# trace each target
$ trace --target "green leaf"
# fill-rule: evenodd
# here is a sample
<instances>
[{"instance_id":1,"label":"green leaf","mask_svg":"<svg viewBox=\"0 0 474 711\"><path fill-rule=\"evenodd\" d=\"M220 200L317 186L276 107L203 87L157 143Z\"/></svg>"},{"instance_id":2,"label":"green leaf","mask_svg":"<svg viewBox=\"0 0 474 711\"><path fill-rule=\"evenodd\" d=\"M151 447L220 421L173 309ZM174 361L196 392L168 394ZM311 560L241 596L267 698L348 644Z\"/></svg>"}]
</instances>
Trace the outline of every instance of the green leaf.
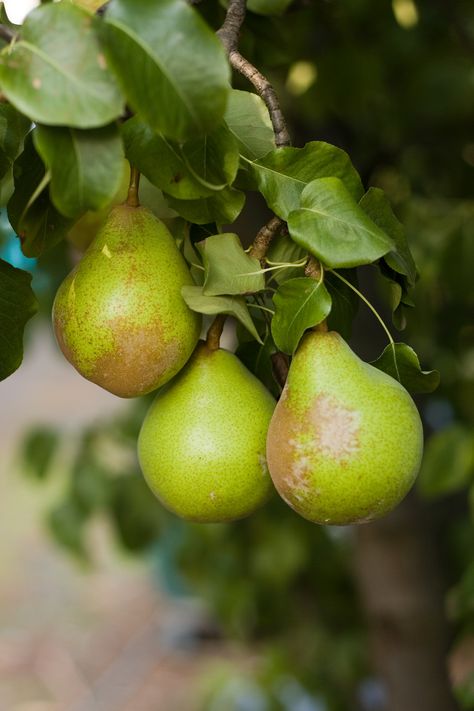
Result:
<instances>
[{"instance_id":1,"label":"green leaf","mask_svg":"<svg viewBox=\"0 0 474 711\"><path fill-rule=\"evenodd\" d=\"M279 234L272 241L267 253L267 260L272 263L287 263L304 262L307 257L307 252L293 241L288 234ZM305 265L297 267L288 267L276 269L271 272L271 276L274 281L279 284L302 275Z\"/></svg>"},{"instance_id":2,"label":"green leaf","mask_svg":"<svg viewBox=\"0 0 474 711\"><path fill-rule=\"evenodd\" d=\"M22 146L24 139L30 128L31 124L30 120L25 117L9 104L4 103L0 103L0 181L6 175L11 168Z\"/></svg>"},{"instance_id":3,"label":"green leaf","mask_svg":"<svg viewBox=\"0 0 474 711\"><path fill-rule=\"evenodd\" d=\"M200 184L212 191L218 191L234 182L239 166L239 154L237 142L228 127L223 123L212 132L204 136L200 136L183 144L181 148L181 152L185 164Z\"/></svg>"},{"instance_id":4,"label":"green leaf","mask_svg":"<svg viewBox=\"0 0 474 711\"><path fill-rule=\"evenodd\" d=\"M245 294L257 292L265 288L265 279L258 259L251 257L244 251L238 236L232 233L221 233L209 237L196 245L202 256L205 272L203 294L207 296Z\"/></svg>"},{"instance_id":5,"label":"green leaf","mask_svg":"<svg viewBox=\"0 0 474 711\"><path fill-rule=\"evenodd\" d=\"M388 235L392 238L395 248L384 256L385 262L395 271L407 277L410 286L414 286L416 280L417 272L415 263L411 254L403 226L394 215L389 199L381 189L371 187L361 199L359 204L369 216L373 222L377 225Z\"/></svg>"},{"instance_id":6,"label":"green leaf","mask_svg":"<svg viewBox=\"0 0 474 711\"><path fill-rule=\"evenodd\" d=\"M458 424L454 424L432 435L426 446L418 483L421 493L427 497L436 497L457 491L468 486L474 477L474 439L472 433L469 429Z\"/></svg>"},{"instance_id":7,"label":"green leaf","mask_svg":"<svg viewBox=\"0 0 474 711\"><path fill-rule=\"evenodd\" d=\"M261 98L255 94L234 89L230 92L225 115L225 121L236 140L241 154L251 160L256 160L275 149L274 133L267 107Z\"/></svg>"},{"instance_id":8,"label":"green leaf","mask_svg":"<svg viewBox=\"0 0 474 711\"><path fill-rule=\"evenodd\" d=\"M263 195L270 209L282 219L287 220L289 213L297 209L300 205L300 196L306 186L317 178L332 177L340 178L354 199L359 200L363 193L363 188L358 174L346 153L342 150L327 143L314 141L306 144L304 148L278 148L256 162L244 160L255 182L255 186Z\"/></svg>"},{"instance_id":9,"label":"green leaf","mask_svg":"<svg viewBox=\"0 0 474 711\"><path fill-rule=\"evenodd\" d=\"M155 132L136 115L122 126L122 130L125 146L126 156L150 182L171 196L184 200L197 199L210 195L214 192L203 185L191 172L185 163L184 158L178 145Z\"/></svg>"},{"instance_id":10,"label":"green leaf","mask_svg":"<svg viewBox=\"0 0 474 711\"><path fill-rule=\"evenodd\" d=\"M20 39L2 51L0 55L0 82L1 90L16 108L36 122L51 125L66 125L79 128L91 128L110 123L121 114L123 101L115 80L108 68L95 31L96 20L86 11L67 2L43 5L29 14L23 26Z\"/></svg>"},{"instance_id":11,"label":"green leaf","mask_svg":"<svg viewBox=\"0 0 474 711\"><path fill-rule=\"evenodd\" d=\"M403 330L406 326L406 312L408 308L414 308L414 303L410 295L410 288L408 278L392 269L385 261L381 260L377 265L383 278L388 287L388 300L392 313L392 319L393 323L398 330Z\"/></svg>"},{"instance_id":12,"label":"green leaf","mask_svg":"<svg viewBox=\"0 0 474 711\"><path fill-rule=\"evenodd\" d=\"M329 330L336 330L346 341L350 338L352 331L352 324L359 307L359 298L355 292L343 282L330 272L326 272L325 277L325 283L332 301L331 311L328 317L328 324ZM340 270L339 273L346 279L357 286L357 272L355 268L350 270Z\"/></svg>"},{"instance_id":13,"label":"green leaf","mask_svg":"<svg viewBox=\"0 0 474 711\"><path fill-rule=\"evenodd\" d=\"M235 296L207 296L203 294L203 288L199 286L184 286L181 293L185 301L189 307L196 312L208 315L213 315L222 313L230 315L239 320L243 325L260 344L262 342L249 313L244 297Z\"/></svg>"},{"instance_id":14,"label":"green leaf","mask_svg":"<svg viewBox=\"0 0 474 711\"><path fill-rule=\"evenodd\" d=\"M281 15L288 7L291 4L292 0L248 0L247 9L255 13L267 16L276 15Z\"/></svg>"},{"instance_id":15,"label":"green leaf","mask_svg":"<svg viewBox=\"0 0 474 711\"><path fill-rule=\"evenodd\" d=\"M233 223L242 210L245 202L245 193L230 187L227 187L210 197L197 200L178 200L170 196L168 198L168 204L181 216L192 223L203 225L214 222L219 225Z\"/></svg>"},{"instance_id":16,"label":"green leaf","mask_svg":"<svg viewBox=\"0 0 474 711\"><path fill-rule=\"evenodd\" d=\"M23 253L28 257L36 257L55 245L65 237L73 222L59 213L51 203L47 185L49 181L44 165L34 147L32 136L30 133L25 140L24 150L15 162L13 168L15 189L8 203L8 215L10 222L20 239Z\"/></svg>"},{"instance_id":17,"label":"green leaf","mask_svg":"<svg viewBox=\"0 0 474 711\"><path fill-rule=\"evenodd\" d=\"M56 208L64 215L75 219L88 210L99 210L111 202L120 187L124 157L120 134L116 125L112 124L101 128L87 130L70 128L38 126L33 133L36 149L51 173L51 182L50 191L52 200Z\"/></svg>"},{"instance_id":18,"label":"green leaf","mask_svg":"<svg viewBox=\"0 0 474 711\"><path fill-rule=\"evenodd\" d=\"M176 143L155 132L137 116L126 122L122 129L128 159L155 185L165 192L178 199L190 200L213 195L235 180L239 164L239 155L236 142L228 128L223 124L208 135L199 137L182 145Z\"/></svg>"},{"instance_id":19,"label":"green leaf","mask_svg":"<svg viewBox=\"0 0 474 711\"><path fill-rule=\"evenodd\" d=\"M23 334L26 323L37 311L37 302L31 287L31 275L25 271L15 268L1 259L0 261L0 380L5 379L19 367L23 358Z\"/></svg>"},{"instance_id":20,"label":"green leaf","mask_svg":"<svg viewBox=\"0 0 474 711\"><path fill-rule=\"evenodd\" d=\"M429 371L422 371L420 365L418 357L414 350L404 343L396 343L392 346L390 343L378 358L372 362L372 365L387 373L397 380L409 391L415 393L429 393L433 391L438 387L440 379L439 372L435 370Z\"/></svg>"},{"instance_id":21,"label":"green leaf","mask_svg":"<svg viewBox=\"0 0 474 711\"><path fill-rule=\"evenodd\" d=\"M276 347L270 334L265 339L262 346L254 340L248 341L246 340L240 343L235 353L242 362L267 388L275 397L279 396L281 391L273 375L273 366L271 357L276 351Z\"/></svg>"},{"instance_id":22,"label":"green leaf","mask_svg":"<svg viewBox=\"0 0 474 711\"><path fill-rule=\"evenodd\" d=\"M290 355L294 353L305 331L310 328L322 322L328 315L331 309L331 298L323 282L307 277L300 277L287 281L281 285L273 297L275 308L275 314L272 320L271 328L273 338L278 349Z\"/></svg>"},{"instance_id":23,"label":"green leaf","mask_svg":"<svg viewBox=\"0 0 474 711\"><path fill-rule=\"evenodd\" d=\"M229 66L221 43L197 12L183 0L161 0L157 3L149 0L114 0L107 12L103 32L107 53L132 108L147 121L152 128L175 140L182 141L210 132L223 120L229 87Z\"/></svg>"},{"instance_id":24,"label":"green leaf","mask_svg":"<svg viewBox=\"0 0 474 711\"><path fill-rule=\"evenodd\" d=\"M393 248L393 242L366 214L357 203L339 178L330 177L317 179L308 184L301 194L300 208L291 212L288 218L288 226L292 239L315 256L327 267L351 267L373 262Z\"/></svg>"}]
</instances>

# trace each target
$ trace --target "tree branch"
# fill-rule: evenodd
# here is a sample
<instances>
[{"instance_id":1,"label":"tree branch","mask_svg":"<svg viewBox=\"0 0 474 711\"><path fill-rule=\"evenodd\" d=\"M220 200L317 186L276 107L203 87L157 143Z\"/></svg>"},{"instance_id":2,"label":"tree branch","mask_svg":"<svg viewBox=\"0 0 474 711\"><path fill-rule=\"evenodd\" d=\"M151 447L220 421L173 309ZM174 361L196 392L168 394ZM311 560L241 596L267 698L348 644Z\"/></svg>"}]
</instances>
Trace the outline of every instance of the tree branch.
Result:
<instances>
[{"instance_id":1,"label":"tree branch","mask_svg":"<svg viewBox=\"0 0 474 711\"><path fill-rule=\"evenodd\" d=\"M6 25L0 24L0 38L4 40L9 43L14 39L16 38L16 34L9 29Z\"/></svg>"},{"instance_id":2,"label":"tree branch","mask_svg":"<svg viewBox=\"0 0 474 711\"><path fill-rule=\"evenodd\" d=\"M230 0L227 11L224 23L217 33L218 36L225 48L228 55L233 51L237 50L241 27L244 21L246 12L246 0Z\"/></svg>"},{"instance_id":3,"label":"tree branch","mask_svg":"<svg viewBox=\"0 0 474 711\"><path fill-rule=\"evenodd\" d=\"M245 18L246 8L246 0L230 0L224 23L217 33L227 52L231 66L246 78L254 87L267 106L273 126L275 137L275 142L278 147L290 145L290 138L285 119L281 110L278 97L273 87L266 77L254 66L239 53L238 47L240 31Z\"/></svg>"},{"instance_id":4,"label":"tree branch","mask_svg":"<svg viewBox=\"0 0 474 711\"><path fill-rule=\"evenodd\" d=\"M273 87L266 77L254 66L239 53L238 48L240 33L246 15L246 0L230 0L224 22L217 34L226 49L231 66L250 82L264 102L268 110L272 124L275 137L275 145L279 147L290 145L290 138L285 119L281 110L278 97ZM285 224L283 220L274 215L258 232L250 249L250 255L258 259L264 267L266 253L274 237L281 231ZM272 355L272 363L274 375L278 383L283 387L287 377L289 366L289 359L285 354L278 352Z\"/></svg>"},{"instance_id":5,"label":"tree branch","mask_svg":"<svg viewBox=\"0 0 474 711\"><path fill-rule=\"evenodd\" d=\"M272 85L264 75L238 52L238 46L241 28L245 19L246 9L246 0L230 0L224 22L217 34L221 40L227 52L232 67L250 81L266 105L271 119L277 147L290 145L290 138L285 119L281 110L278 97ZM260 229L250 250L250 254L262 261L265 257L267 251L272 240L282 228L285 223L279 218L274 216Z\"/></svg>"},{"instance_id":6,"label":"tree branch","mask_svg":"<svg viewBox=\"0 0 474 711\"><path fill-rule=\"evenodd\" d=\"M262 261L264 261L268 249L273 238L278 234L285 224L279 217L274 216L264 225L263 225L257 234L250 249L250 256L254 257Z\"/></svg>"},{"instance_id":7,"label":"tree branch","mask_svg":"<svg viewBox=\"0 0 474 711\"><path fill-rule=\"evenodd\" d=\"M254 87L266 105L269 112L275 136L275 142L277 147L281 147L290 145L290 138L285 119L281 110L278 97L273 87L266 77L247 60L236 50L232 50L229 54L229 60L233 68L243 75Z\"/></svg>"}]
</instances>

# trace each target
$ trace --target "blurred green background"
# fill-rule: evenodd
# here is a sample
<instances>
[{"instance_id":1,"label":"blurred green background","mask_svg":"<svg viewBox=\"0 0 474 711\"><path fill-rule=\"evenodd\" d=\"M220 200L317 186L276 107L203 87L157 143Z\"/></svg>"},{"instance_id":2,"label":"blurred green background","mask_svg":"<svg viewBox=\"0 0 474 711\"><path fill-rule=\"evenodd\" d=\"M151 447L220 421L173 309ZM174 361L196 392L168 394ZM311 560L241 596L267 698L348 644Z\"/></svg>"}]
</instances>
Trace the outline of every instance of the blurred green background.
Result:
<instances>
[{"instance_id":1,"label":"blurred green background","mask_svg":"<svg viewBox=\"0 0 474 711\"><path fill-rule=\"evenodd\" d=\"M347 149L366 184L384 188L406 229L421 276L413 295L416 309L408 308L405 340L416 349L425 368L439 368L443 380L435 394L418 398L427 437L426 454L417 490L389 520L355 529L322 529L299 518L277 498L251 519L227 525L189 525L167 513L144 486L135 456L136 435L150 400L123 403L85 382L63 362L52 340L49 315L55 290L78 256L70 244L61 245L37 262L23 258L2 212L0 252L14 264L34 271L34 286L41 299L41 315L28 327L25 366L0 387L2 507L0 521L0 574L4 591L0 596L0 709L22 711L96 710L173 711L432 711L474 707L474 185L474 4L468 0L318 0L294 3L282 19L248 15L241 51L275 82L296 146L317 138ZM384 335L363 307L354 322L352 345L364 358L374 359L384 347ZM388 285L369 268L360 272L360 283L389 321ZM243 240L250 241L268 212L259 199L250 197L238 224ZM199 8L216 28L223 10L211 0L205 0Z\"/></svg>"}]
</instances>

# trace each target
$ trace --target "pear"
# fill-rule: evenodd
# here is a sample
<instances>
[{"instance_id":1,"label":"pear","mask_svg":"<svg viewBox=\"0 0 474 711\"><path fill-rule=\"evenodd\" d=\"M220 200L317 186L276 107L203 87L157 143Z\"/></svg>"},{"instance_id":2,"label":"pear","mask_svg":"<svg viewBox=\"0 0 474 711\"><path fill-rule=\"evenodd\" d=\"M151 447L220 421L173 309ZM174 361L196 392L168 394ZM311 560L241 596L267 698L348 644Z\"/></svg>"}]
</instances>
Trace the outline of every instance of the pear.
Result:
<instances>
[{"instance_id":1,"label":"pear","mask_svg":"<svg viewBox=\"0 0 474 711\"><path fill-rule=\"evenodd\" d=\"M144 422L139 436L138 451L141 468L152 491L167 508L184 519L200 522L217 522L233 520L247 516L264 503L273 489L265 460L265 447L267 428L275 406L275 400L258 379L248 371L235 355L223 349L211 349L205 342L200 342L195 352L186 366L168 386L158 393Z\"/></svg>"},{"instance_id":2,"label":"pear","mask_svg":"<svg viewBox=\"0 0 474 711\"><path fill-rule=\"evenodd\" d=\"M65 356L83 376L118 396L133 397L151 392L172 378L188 360L199 338L201 318L187 307L181 295L181 286L193 283L189 270L168 229L146 208L122 204L112 209L105 223L77 266L66 278L58 290L53 307L53 320L57 340Z\"/></svg>"},{"instance_id":3,"label":"pear","mask_svg":"<svg viewBox=\"0 0 474 711\"><path fill-rule=\"evenodd\" d=\"M291 364L286 384L270 425L267 440L267 457L270 474L280 495L295 511L308 520L322 524L338 524L363 523L381 516L396 506L411 488L420 467L423 445L423 431L418 411L408 392L390 376L359 359L338 333L310 331L304 337Z\"/></svg>"}]
</instances>

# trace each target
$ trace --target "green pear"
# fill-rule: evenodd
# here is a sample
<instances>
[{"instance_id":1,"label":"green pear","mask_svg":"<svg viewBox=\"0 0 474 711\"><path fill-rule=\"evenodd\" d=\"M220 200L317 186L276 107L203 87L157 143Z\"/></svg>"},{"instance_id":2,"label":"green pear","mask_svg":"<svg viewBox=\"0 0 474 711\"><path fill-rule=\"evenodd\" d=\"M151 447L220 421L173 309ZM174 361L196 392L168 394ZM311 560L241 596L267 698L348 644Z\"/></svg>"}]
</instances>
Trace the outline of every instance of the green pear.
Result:
<instances>
[{"instance_id":1,"label":"green pear","mask_svg":"<svg viewBox=\"0 0 474 711\"><path fill-rule=\"evenodd\" d=\"M185 519L200 522L221 522L245 517L261 506L267 499L273 489L265 460L265 447L267 428L275 406L275 400L260 382L243 365L234 354L222 349L212 350L202 341L186 366L168 386L158 393L141 429L138 444L139 459L144 476L153 492L168 509Z\"/></svg>"},{"instance_id":2,"label":"green pear","mask_svg":"<svg viewBox=\"0 0 474 711\"><path fill-rule=\"evenodd\" d=\"M151 392L172 378L188 360L199 338L201 318L187 307L181 295L181 286L193 283L187 266L167 228L146 208L123 204L112 209L105 223L77 266L66 278L58 290L53 307L53 319L57 340L65 356L84 377L121 397L134 397Z\"/></svg>"},{"instance_id":3,"label":"green pear","mask_svg":"<svg viewBox=\"0 0 474 711\"><path fill-rule=\"evenodd\" d=\"M391 510L401 501L413 484L420 466L423 447L423 431L418 411L407 391L390 376L359 359L338 333L309 331L304 337L291 364L286 384L270 425L267 440L267 457L270 474L280 495L295 511L308 520L322 524L338 524L363 523L381 516Z\"/></svg>"}]
</instances>

